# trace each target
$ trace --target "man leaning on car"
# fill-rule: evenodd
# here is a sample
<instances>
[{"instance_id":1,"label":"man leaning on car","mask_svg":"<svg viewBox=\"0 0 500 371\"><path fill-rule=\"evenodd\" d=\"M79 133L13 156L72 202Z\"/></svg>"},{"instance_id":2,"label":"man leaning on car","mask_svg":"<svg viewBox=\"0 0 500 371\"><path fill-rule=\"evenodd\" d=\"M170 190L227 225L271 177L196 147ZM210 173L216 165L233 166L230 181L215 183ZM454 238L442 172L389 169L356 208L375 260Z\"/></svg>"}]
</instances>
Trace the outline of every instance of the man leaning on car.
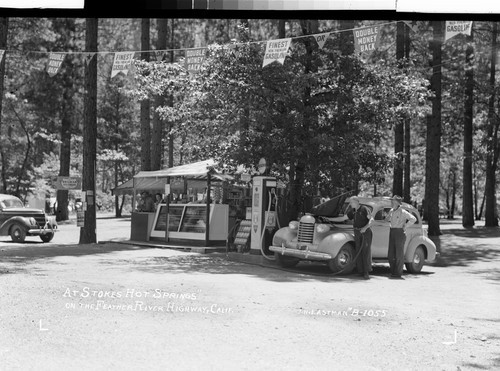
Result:
<instances>
[{"instance_id":1,"label":"man leaning on car","mask_svg":"<svg viewBox=\"0 0 500 371\"><path fill-rule=\"evenodd\" d=\"M363 279L369 279L369 272L372 272L371 252L372 232L370 227L373 221L370 210L365 206L360 204L359 198L356 196L352 196L349 201L351 208L348 213L341 217L332 218L332 221L344 221L348 219L353 220L355 247L355 256L359 256L356 262L357 272L365 278Z\"/></svg>"},{"instance_id":2,"label":"man leaning on car","mask_svg":"<svg viewBox=\"0 0 500 371\"><path fill-rule=\"evenodd\" d=\"M386 216L386 220L390 222L389 242L388 253L388 258L390 266L391 278L402 279L404 260L404 247L406 240L405 229L416 222L416 218L412 214L401 207L402 203L402 197L395 195L391 198L392 208Z\"/></svg>"}]
</instances>

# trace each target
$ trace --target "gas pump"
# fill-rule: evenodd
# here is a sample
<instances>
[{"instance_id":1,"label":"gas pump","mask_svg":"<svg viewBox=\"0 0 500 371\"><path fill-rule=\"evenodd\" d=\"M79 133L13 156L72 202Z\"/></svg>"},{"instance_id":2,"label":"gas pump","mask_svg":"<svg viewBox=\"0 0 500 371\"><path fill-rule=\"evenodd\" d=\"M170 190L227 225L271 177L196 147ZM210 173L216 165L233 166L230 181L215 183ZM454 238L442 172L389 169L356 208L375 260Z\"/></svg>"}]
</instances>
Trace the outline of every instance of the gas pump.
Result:
<instances>
[{"instance_id":1,"label":"gas pump","mask_svg":"<svg viewBox=\"0 0 500 371\"><path fill-rule=\"evenodd\" d=\"M251 230L250 253L257 254L261 254L266 258L274 260L273 254L268 249L272 242L273 233L277 225L277 181L275 177L257 176L253 178L252 201L252 215Z\"/></svg>"}]
</instances>

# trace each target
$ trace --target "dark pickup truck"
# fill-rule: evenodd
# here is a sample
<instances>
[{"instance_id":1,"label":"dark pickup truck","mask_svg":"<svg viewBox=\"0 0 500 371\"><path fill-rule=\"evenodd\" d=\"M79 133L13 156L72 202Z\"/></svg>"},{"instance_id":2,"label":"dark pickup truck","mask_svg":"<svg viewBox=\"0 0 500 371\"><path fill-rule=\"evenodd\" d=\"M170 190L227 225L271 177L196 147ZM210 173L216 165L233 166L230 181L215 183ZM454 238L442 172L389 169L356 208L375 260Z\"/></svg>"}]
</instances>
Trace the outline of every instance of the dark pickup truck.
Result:
<instances>
[{"instance_id":1,"label":"dark pickup truck","mask_svg":"<svg viewBox=\"0 0 500 371\"><path fill-rule=\"evenodd\" d=\"M25 207L21 200L15 196L0 194L0 236L5 236L10 235L13 242L23 242L27 236L39 236L43 242L49 242L53 239L54 235L57 230L57 224L54 217L47 216L43 210Z\"/></svg>"}]
</instances>

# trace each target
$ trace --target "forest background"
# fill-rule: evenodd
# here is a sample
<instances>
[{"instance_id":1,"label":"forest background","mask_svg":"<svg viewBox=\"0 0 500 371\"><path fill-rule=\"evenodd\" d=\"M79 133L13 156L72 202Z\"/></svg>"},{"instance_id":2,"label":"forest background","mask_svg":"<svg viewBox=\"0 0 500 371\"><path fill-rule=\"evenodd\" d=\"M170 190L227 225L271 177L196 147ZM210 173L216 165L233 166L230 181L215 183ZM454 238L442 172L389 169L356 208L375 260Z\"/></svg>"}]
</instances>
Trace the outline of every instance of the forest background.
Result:
<instances>
[{"instance_id":1,"label":"forest background","mask_svg":"<svg viewBox=\"0 0 500 371\"><path fill-rule=\"evenodd\" d=\"M30 195L42 198L56 195L49 179L55 176L84 176L94 151L96 195L99 208L115 212L116 216L130 212L130 196L113 195L112 190L141 170L155 170L214 157L232 175L243 164L249 172L263 156L271 165L271 172L285 182L292 216L303 210L305 198L312 196L334 196L348 191L364 195L400 195L423 209L431 235L439 235L439 217L461 217L463 226L472 227L476 220L485 219L486 226L498 226L497 183L499 149L499 100L497 77L497 22L474 21L472 36L459 35L444 42L444 21L417 21L413 28L401 21L242 19L0 18L0 49L7 50L0 66L0 193L12 193L24 199ZM379 46L371 55L360 56L354 52L353 28L382 23ZM276 63L262 68L265 40L297 36L283 65ZM209 47L201 71L194 75L187 73L182 64L186 48ZM132 70L111 78L114 51L137 51ZM65 221L76 194L66 191L57 191L57 218ZM51 78L46 71L49 52L68 52L58 73ZM332 32L322 49L313 38L300 36ZM83 53L90 45L98 53L89 61ZM87 107L95 94L95 112ZM170 50L158 57L153 50Z\"/></svg>"}]
</instances>

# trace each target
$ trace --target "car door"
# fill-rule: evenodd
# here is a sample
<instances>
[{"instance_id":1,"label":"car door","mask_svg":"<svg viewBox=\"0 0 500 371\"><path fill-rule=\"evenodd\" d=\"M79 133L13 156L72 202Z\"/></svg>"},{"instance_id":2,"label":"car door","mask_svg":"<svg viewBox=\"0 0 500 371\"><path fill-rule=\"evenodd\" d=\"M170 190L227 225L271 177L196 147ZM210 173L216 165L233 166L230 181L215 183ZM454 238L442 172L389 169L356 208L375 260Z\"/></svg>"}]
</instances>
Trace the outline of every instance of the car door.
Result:
<instances>
[{"instance_id":1,"label":"car door","mask_svg":"<svg viewBox=\"0 0 500 371\"><path fill-rule=\"evenodd\" d=\"M381 207L381 208L374 210L374 220L371 227L373 235L372 242L372 257L375 259L379 258L386 259L388 252L388 242L389 238L390 222L385 219L388 213L392 209L389 207Z\"/></svg>"}]
</instances>

